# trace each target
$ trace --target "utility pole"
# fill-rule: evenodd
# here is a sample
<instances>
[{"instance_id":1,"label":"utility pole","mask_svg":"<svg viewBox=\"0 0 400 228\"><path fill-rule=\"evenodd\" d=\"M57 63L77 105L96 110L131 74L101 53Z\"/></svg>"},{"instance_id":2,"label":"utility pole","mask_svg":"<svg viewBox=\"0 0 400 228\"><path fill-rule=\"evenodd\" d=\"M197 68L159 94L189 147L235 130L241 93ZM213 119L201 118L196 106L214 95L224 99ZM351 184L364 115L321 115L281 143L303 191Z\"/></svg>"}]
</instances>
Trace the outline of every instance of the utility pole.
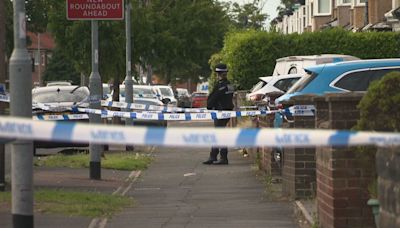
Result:
<instances>
[{"instance_id":1,"label":"utility pole","mask_svg":"<svg viewBox=\"0 0 400 228\"><path fill-rule=\"evenodd\" d=\"M6 70L5 55L6 57L5 48L5 38L6 40L5 32L6 34L5 27L5 6L4 1L0 1L0 83L1 83L5 84L6 76ZM4 191L5 189L5 146L4 144L0 144L0 191ZM5 114L5 103L1 102L0 105L0 114L3 115Z\"/></svg>"},{"instance_id":2,"label":"utility pole","mask_svg":"<svg viewBox=\"0 0 400 228\"><path fill-rule=\"evenodd\" d=\"M98 70L99 68L99 61L98 38L98 21L94 20L91 20L91 31L92 53L92 71L89 78L90 98L90 109L101 109L102 88L102 84L100 75ZM101 180L101 154L104 146L97 144L90 143L89 147L90 157L90 179ZM89 122L92 124L101 124L101 116L94 114L89 114Z\"/></svg>"},{"instance_id":3,"label":"utility pole","mask_svg":"<svg viewBox=\"0 0 400 228\"><path fill-rule=\"evenodd\" d=\"M38 72L39 86L43 86L43 82L41 74L41 50L40 46L41 46L40 34L38 31L37 35L38 34L37 36L38 40L38 45L37 49L38 53Z\"/></svg>"},{"instance_id":4,"label":"utility pole","mask_svg":"<svg viewBox=\"0 0 400 228\"><path fill-rule=\"evenodd\" d=\"M369 24L369 7L368 0L366 0L365 3L365 11L364 26L365 26Z\"/></svg>"},{"instance_id":5,"label":"utility pole","mask_svg":"<svg viewBox=\"0 0 400 228\"><path fill-rule=\"evenodd\" d=\"M133 103L133 84L131 68L131 16L131 12L132 6L130 0L126 0L125 14L126 44L126 69L125 86L125 90L126 94L125 101L128 103ZM130 118L125 118L125 125L128 126L132 126L134 121ZM127 145L126 146L126 150L129 151L133 151L133 146ZM125 111L129 112L131 111L128 107Z\"/></svg>"},{"instance_id":6,"label":"utility pole","mask_svg":"<svg viewBox=\"0 0 400 228\"><path fill-rule=\"evenodd\" d=\"M14 49L10 59L10 106L10 112L11 116L16 117L32 118L32 96L31 91L32 87L31 70L31 59L26 48L26 27L25 0L13 0L14 18L13 17L14 32ZM16 140L11 145L11 174L12 182L11 186L12 192L12 219L14 228L28 228L33 227L33 144L31 140Z\"/></svg>"}]
</instances>

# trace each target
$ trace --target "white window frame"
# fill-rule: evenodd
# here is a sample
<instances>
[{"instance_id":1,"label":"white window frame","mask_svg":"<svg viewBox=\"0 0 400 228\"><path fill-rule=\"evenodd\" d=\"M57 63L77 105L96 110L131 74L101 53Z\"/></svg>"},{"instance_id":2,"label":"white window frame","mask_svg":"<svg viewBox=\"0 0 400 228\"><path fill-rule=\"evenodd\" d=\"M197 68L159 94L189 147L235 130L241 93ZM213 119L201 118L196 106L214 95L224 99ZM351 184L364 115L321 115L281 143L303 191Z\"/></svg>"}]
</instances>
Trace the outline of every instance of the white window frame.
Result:
<instances>
[{"instance_id":1,"label":"white window frame","mask_svg":"<svg viewBox=\"0 0 400 228\"><path fill-rule=\"evenodd\" d=\"M354 1L355 0L350 0L350 2L346 3L345 4L344 0L336 0L337 6L351 6Z\"/></svg>"},{"instance_id":2,"label":"white window frame","mask_svg":"<svg viewBox=\"0 0 400 228\"><path fill-rule=\"evenodd\" d=\"M328 16L332 14L332 0L327 0L329 1L328 5L329 3L329 12L327 13L319 13L318 11L319 5L318 5L320 0L316 0L315 2L314 0L314 16Z\"/></svg>"},{"instance_id":3,"label":"white window frame","mask_svg":"<svg viewBox=\"0 0 400 228\"><path fill-rule=\"evenodd\" d=\"M360 0L353 0L352 3L353 8L355 6L365 6L365 3L361 3Z\"/></svg>"}]
</instances>

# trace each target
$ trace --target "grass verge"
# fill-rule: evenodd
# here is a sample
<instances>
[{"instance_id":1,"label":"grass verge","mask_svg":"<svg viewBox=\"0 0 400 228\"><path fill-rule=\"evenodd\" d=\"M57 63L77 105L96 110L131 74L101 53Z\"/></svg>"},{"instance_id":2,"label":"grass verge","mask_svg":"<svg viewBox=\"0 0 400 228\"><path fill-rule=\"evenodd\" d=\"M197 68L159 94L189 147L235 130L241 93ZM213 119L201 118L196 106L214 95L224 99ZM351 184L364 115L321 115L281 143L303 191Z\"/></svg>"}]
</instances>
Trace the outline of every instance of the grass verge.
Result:
<instances>
[{"instance_id":1,"label":"grass verge","mask_svg":"<svg viewBox=\"0 0 400 228\"><path fill-rule=\"evenodd\" d=\"M125 170L142 170L146 169L151 162L152 158L148 156L138 154L126 153L113 153L111 154L106 154L104 159L102 157L101 164L102 168L108 169ZM39 159L35 160L35 166L56 167L82 168L89 168L89 154L83 153L79 153L81 154L67 155L59 154L51 156L43 157Z\"/></svg>"},{"instance_id":2,"label":"grass verge","mask_svg":"<svg viewBox=\"0 0 400 228\"><path fill-rule=\"evenodd\" d=\"M133 199L128 197L89 192L82 192L48 189L41 189L34 192L35 210L36 211L43 213L61 214L71 216L100 217L110 217L124 208L133 204ZM0 192L0 206L4 206L8 207L11 203L11 192Z\"/></svg>"}]
</instances>

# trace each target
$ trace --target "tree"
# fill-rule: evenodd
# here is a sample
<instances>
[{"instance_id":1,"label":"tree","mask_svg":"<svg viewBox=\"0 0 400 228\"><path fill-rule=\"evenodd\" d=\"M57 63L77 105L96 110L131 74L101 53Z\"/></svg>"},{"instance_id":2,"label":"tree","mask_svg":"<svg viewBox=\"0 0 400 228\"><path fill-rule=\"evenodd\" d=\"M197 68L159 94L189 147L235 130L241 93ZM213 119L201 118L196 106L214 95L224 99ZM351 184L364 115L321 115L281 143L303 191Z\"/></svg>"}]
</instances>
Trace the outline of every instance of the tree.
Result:
<instances>
[{"instance_id":1,"label":"tree","mask_svg":"<svg viewBox=\"0 0 400 228\"><path fill-rule=\"evenodd\" d=\"M53 0L50 5L48 14L49 20L49 29L53 35L58 48L61 48L66 57L72 61L75 68L80 72L88 76L91 71L91 26L90 21L68 21L66 18L65 2L61 1ZM99 21L99 71L103 81L107 81L111 79L120 79L125 73L125 46L124 23L121 21Z\"/></svg>"},{"instance_id":2,"label":"tree","mask_svg":"<svg viewBox=\"0 0 400 228\"><path fill-rule=\"evenodd\" d=\"M228 30L230 26L230 21L224 8L220 3L207 0L188 1L184 0L168 1L154 0L144 9L137 9L141 12L134 12L133 22L137 21L134 26L134 51L137 59L141 49L145 50L141 56L154 67L155 71L159 73L168 83L172 81L177 77L182 78L187 78L193 75L208 75L209 71L208 60L212 54L216 52L222 48L224 35ZM141 20L136 20L138 17L145 18L147 23L139 24ZM146 39L147 40L140 44L138 38ZM148 45L144 48L142 45Z\"/></svg>"},{"instance_id":3,"label":"tree","mask_svg":"<svg viewBox=\"0 0 400 228\"><path fill-rule=\"evenodd\" d=\"M233 21L234 21L236 28L243 29L254 29L259 30L263 29L266 19L268 19L268 15L267 14L263 14L261 11L265 3L265 2L258 0L253 0L253 2L251 3L247 3L242 6L241 6L237 3L233 3L232 6L233 7L230 13Z\"/></svg>"},{"instance_id":4,"label":"tree","mask_svg":"<svg viewBox=\"0 0 400 228\"><path fill-rule=\"evenodd\" d=\"M49 3L52 1L57 1L55 0L37 0L33 1L26 1L26 12L27 30L35 33L37 32L41 32L45 31L47 26L48 18L47 11L48 13ZM13 5L11 0L3 0L5 5L6 29L6 49L7 57L10 56L13 49ZM27 42L29 43L29 39Z\"/></svg>"},{"instance_id":5,"label":"tree","mask_svg":"<svg viewBox=\"0 0 400 228\"><path fill-rule=\"evenodd\" d=\"M51 81L70 81L74 84L79 85L80 81L80 76L79 72L77 72L72 63L60 49L55 49L51 58L44 73L44 81L48 82Z\"/></svg>"}]
</instances>

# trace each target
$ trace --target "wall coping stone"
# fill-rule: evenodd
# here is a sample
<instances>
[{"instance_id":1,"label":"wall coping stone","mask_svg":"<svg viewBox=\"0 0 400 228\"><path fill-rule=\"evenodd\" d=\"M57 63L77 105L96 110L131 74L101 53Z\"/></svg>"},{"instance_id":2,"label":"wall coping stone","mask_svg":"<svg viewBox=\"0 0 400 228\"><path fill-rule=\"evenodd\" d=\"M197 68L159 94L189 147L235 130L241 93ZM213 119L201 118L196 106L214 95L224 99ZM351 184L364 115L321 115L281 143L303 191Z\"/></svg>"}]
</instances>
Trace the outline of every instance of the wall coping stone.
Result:
<instances>
[{"instance_id":1,"label":"wall coping stone","mask_svg":"<svg viewBox=\"0 0 400 228\"><path fill-rule=\"evenodd\" d=\"M325 94L325 101L329 102L342 101L354 101L361 100L366 93L367 92L351 92L347 93L329 93Z\"/></svg>"}]
</instances>

